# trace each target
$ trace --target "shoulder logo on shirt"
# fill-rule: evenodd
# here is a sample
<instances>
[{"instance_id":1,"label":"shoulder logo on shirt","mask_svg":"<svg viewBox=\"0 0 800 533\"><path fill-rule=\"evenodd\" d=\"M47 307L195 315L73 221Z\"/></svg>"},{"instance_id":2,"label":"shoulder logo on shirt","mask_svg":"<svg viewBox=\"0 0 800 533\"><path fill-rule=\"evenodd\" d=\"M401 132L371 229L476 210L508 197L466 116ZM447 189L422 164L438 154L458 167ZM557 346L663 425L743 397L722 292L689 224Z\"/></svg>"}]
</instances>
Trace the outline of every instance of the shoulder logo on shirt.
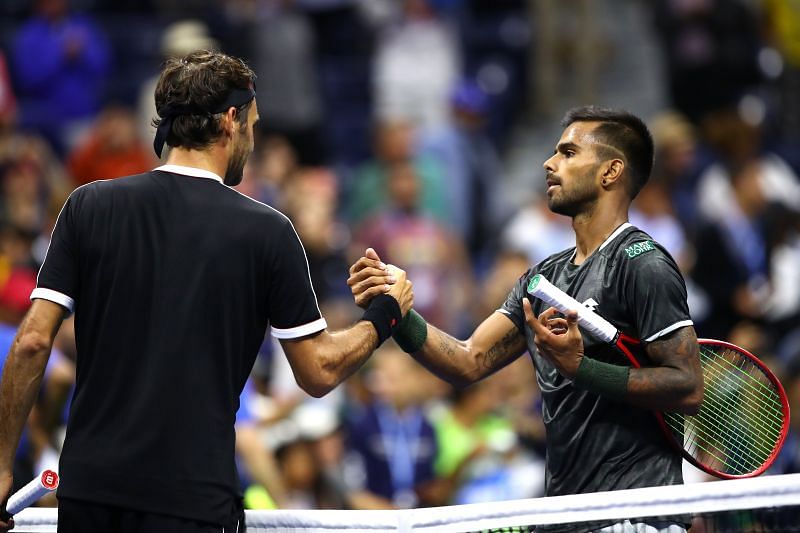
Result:
<instances>
[{"instance_id":1,"label":"shoulder logo on shirt","mask_svg":"<svg viewBox=\"0 0 800 533\"><path fill-rule=\"evenodd\" d=\"M640 241L642 242L635 243L624 249L627 254L628 258L633 258L638 256L644 253L657 249L652 240Z\"/></svg>"}]
</instances>

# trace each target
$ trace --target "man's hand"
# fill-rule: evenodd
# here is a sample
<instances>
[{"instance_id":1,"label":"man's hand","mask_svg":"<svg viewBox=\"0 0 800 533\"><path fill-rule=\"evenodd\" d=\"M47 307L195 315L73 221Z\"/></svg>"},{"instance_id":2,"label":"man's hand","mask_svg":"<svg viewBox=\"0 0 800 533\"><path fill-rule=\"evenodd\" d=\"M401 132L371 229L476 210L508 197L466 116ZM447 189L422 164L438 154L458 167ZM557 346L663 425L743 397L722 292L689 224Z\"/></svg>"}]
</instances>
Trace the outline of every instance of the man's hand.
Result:
<instances>
[{"instance_id":1,"label":"man's hand","mask_svg":"<svg viewBox=\"0 0 800 533\"><path fill-rule=\"evenodd\" d=\"M0 532L6 532L14 527L14 521L6 512L6 506L13 484L13 478L11 473L6 473L4 474L0 474Z\"/></svg>"},{"instance_id":2,"label":"man's hand","mask_svg":"<svg viewBox=\"0 0 800 533\"><path fill-rule=\"evenodd\" d=\"M413 305L413 297L412 282L407 279L406 272L399 268L393 265L387 265L387 270L395 281L390 286L389 295L395 298L398 302L404 317Z\"/></svg>"},{"instance_id":3,"label":"man's hand","mask_svg":"<svg viewBox=\"0 0 800 533\"><path fill-rule=\"evenodd\" d=\"M382 262L374 249L368 247L364 255L351 266L349 270L350 276L347 281L355 300L356 305L362 308L366 308L373 297L385 293L389 293L391 287L397 280L388 269L387 265ZM393 294L399 301L399 297Z\"/></svg>"},{"instance_id":4,"label":"man's hand","mask_svg":"<svg viewBox=\"0 0 800 533\"><path fill-rule=\"evenodd\" d=\"M553 306L540 314L538 318L534 316L530 301L524 297L523 305L526 321L534 333L534 341L540 354L552 363L563 376L573 380L584 354L583 339L577 324L577 311L571 311L566 314L566 318L555 317L558 312Z\"/></svg>"}]
</instances>

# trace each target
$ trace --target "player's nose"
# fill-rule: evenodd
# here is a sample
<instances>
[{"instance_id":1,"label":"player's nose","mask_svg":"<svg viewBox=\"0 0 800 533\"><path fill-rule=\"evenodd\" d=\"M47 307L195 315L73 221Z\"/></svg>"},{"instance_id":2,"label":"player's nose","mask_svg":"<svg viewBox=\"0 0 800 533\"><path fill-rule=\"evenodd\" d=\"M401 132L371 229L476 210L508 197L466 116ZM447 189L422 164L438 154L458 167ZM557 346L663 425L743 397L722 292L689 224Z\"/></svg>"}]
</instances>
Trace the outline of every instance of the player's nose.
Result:
<instances>
[{"instance_id":1,"label":"player's nose","mask_svg":"<svg viewBox=\"0 0 800 533\"><path fill-rule=\"evenodd\" d=\"M555 158L555 153L554 155L547 159L543 164L543 168L549 173L555 173L556 168L554 160Z\"/></svg>"}]
</instances>

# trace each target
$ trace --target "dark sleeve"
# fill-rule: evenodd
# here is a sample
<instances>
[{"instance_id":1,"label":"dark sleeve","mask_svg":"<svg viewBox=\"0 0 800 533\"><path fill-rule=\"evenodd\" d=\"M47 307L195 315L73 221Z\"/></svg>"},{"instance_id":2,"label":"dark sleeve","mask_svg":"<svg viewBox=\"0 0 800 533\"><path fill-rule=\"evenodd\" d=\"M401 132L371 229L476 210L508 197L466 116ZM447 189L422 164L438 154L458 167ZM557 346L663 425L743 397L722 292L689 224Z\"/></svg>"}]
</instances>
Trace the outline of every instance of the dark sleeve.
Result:
<instances>
[{"instance_id":1,"label":"dark sleeve","mask_svg":"<svg viewBox=\"0 0 800 533\"><path fill-rule=\"evenodd\" d=\"M680 328L693 324L688 310L687 293L683 277L671 256L659 247L631 259L625 258L621 259L628 262L624 277L622 298L631 314L631 318L639 338L646 342L650 342Z\"/></svg>"},{"instance_id":2,"label":"dark sleeve","mask_svg":"<svg viewBox=\"0 0 800 533\"><path fill-rule=\"evenodd\" d=\"M281 237L271 254L273 258L269 284L268 304L273 337L280 339L290 339L310 335L326 329L327 325L325 319L321 315L311 281L308 264L304 249L298 236L291 223L287 220Z\"/></svg>"},{"instance_id":3,"label":"dark sleeve","mask_svg":"<svg viewBox=\"0 0 800 533\"><path fill-rule=\"evenodd\" d=\"M52 233L50 242L45 259L37 278L37 285L31 295L31 299L45 299L63 306L70 312L74 311L78 287L78 254L76 233L77 219L76 207L79 202L77 196L81 193L79 188L68 198L59 215Z\"/></svg>"},{"instance_id":4,"label":"dark sleeve","mask_svg":"<svg viewBox=\"0 0 800 533\"><path fill-rule=\"evenodd\" d=\"M534 269L529 269L526 273L521 276L509 293L505 301L497 311L509 317L519 330L524 333L526 324L524 312L522 305L522 300L527 294L526 288L531 277L535 274Z\"/></svg>"}]
</instances>

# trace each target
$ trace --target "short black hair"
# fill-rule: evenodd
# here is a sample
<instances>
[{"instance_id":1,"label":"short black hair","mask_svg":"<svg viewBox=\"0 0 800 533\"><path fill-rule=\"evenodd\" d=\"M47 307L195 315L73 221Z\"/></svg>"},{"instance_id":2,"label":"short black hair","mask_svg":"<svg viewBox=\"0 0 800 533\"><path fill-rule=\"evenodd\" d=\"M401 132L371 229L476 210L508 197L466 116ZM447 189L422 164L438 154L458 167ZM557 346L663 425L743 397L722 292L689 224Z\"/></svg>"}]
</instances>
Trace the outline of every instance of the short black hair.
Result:
<instances>
[{"instance_id":1,"label":"short black hair","mask_svg":"<svg viewBox=\"0 0 800 533\"><path fill-rule=\"evenodd\" d=\"M646 125L640 118L625 110L608 108L597 106L582 106L568 110L561 122L561 126L565 128L576 122L597 122L601 124L592 132L601 138L603 142L619 150L625 158L626 168L629 178L627 182L629 194L632 200L646 184L652 171L654 156L654 144L652 136Z\"/></svg>"}]
</instances>

